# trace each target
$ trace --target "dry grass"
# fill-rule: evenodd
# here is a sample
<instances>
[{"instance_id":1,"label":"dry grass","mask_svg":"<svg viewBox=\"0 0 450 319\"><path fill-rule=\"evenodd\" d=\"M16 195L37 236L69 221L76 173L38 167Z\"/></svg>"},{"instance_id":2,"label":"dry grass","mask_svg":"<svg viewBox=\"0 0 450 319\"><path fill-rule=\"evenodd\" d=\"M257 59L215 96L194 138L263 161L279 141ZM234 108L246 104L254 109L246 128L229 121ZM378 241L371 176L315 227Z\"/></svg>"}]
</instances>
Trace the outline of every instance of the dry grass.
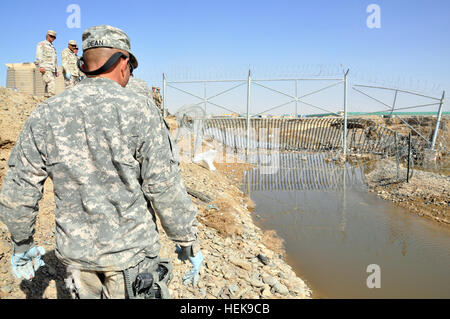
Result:
<instances>
[{"instance_id":1,"label":"dry grass","mask_svg":"<svg viewBox=\"0 0 450 319\"><path fill-rule=\"evenodd\" d=\"M201 220L206 226L216 229L220 235L224 237L242 234L242 226L236 221L233 205L230 201L221 197L210 204L218 208L218 209L208 207L204 208L202 213Z\"/></svg>"},{"instance_id":2,"label":"dry grass","mask_svg":"<svg viewBox=\"0 0 450 319\"><path fill-rule=\"evenodd\" d=\"M273 230L267 230L266 232L265 230L261 239L262 243L268 248L272 250L281 255L285 255L284 242L284 240L278 236L276 232Z\"/></svg>"}]
</instances>

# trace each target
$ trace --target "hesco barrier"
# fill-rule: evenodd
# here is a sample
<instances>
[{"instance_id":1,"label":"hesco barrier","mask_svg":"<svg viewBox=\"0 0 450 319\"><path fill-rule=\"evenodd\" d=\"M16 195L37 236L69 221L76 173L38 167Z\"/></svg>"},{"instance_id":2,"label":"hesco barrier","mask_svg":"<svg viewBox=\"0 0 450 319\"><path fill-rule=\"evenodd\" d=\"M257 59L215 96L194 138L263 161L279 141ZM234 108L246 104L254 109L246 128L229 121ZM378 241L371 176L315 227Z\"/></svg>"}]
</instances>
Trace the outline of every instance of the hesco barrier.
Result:
<instances>
[{"instance_id":1,"label":"hesco barrier","mask_svg":"<svg viewBox=\"0 0 450 319\"><path fill-rule=\"evenodd\" d=\"M45 92L45 88L42 76L39 70L34 64L35 63L16 63L6 64L7 68L8 66L7 75L6 88L15 89L19 92L30 94L36 96L44 96ZM65 85L61 65L58 69L59 76L56 79L56 94L57 94L65 90Z\"/></svg>"},{"instance_id":2,"label":"hesco barrier","mask_svg":"<svg viewBox=\"0 0 450 319\"><path fill-rule=\"evenodd\" d=\"M276 149L280 151L291 151L302 150L321 151L342 149L344 119L337 117L331 118L307 118L285 119L274 119L254 118L250 119L249 142L250 149ZM398 153L402 156L407 155L408 141L408 136L400 134L388 128L367 119L353 119L348 119L347 128L347 149L353 152L383 154L392 155ZM237 152L247 148L247 118L211 118L203 120L203 131L205 136L209 136ZM424 140L413 138L413 154L420 154L427 145Z\"/></svg>"}]
</instances>

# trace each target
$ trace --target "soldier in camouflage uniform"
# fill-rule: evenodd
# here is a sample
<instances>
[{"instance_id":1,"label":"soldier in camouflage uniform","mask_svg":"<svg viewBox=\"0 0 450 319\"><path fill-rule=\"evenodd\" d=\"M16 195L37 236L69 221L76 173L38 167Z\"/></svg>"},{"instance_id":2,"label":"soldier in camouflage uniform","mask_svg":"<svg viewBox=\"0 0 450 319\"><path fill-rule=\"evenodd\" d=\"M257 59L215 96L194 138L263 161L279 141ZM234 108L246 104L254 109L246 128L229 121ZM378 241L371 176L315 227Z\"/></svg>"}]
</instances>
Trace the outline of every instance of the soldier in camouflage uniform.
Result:
<instances>
[{"instance_id":1,"label":"soldier in camouflage uniform","mask_svg":"<svg viewBox=\"0 0 450 319\"><path fill-rule=\"evenodd\" d=\"M68 44L68 47L63 50L61 54L62 59L63 75L64 75L66 88L70 88L79 82L80 76L80 71L77 65L78 59L77 53L78 49L76 41L70 40Z\"/></svg>"},{"instance_id":2,"label":"soldier in camouflage uniform","mask_svg":"<svg viewBox=\"0 0 450 319\"><path fill-rule=\"evenodd\" d=\"M158 86L156 89L155 98L155 102L158 108L162 111L162 98L160 93L160 89Z\"/></svg>"},{"instance_id":3,"label":"soldier in camouflage uniform","mask_svg":"<svg viewBox=\"0 0 450 319\"><path fill-rule=\"evenodd\" d=\"M55 49L52 43L56 38L56 32L52 30L48 30L46 37L46 40L38 43L36 51L36 59L35 64L39 69L43 77L43 80L45 84L45 89L47 98L56 94L56 81L55 77L59 76L58 75L57 68L57 54Z\"/></svg>"},{"instance_id":4,"label":"soldier in camouflage uniform","mask_svg":"<svg viewBox=\"0 0 450 319\"><path fill-rule=\"evenodd\" d=\"M105 25L88 28L83 34L83 71L88 77L72 88L40 104L29 117L11 153L5 178L0 193L0 219L9 229L13 246L11 263L15 277L33 278L37 269L45 263L41 260L44 248L35 246L33 239L34 227L45 180L49 177L53 180L55 197L56 245L55 253L59 260L67 266L68 277L66 283L75 298L115 298L134 297L134 292L129 289L131 281L136 283L138 273L153 273L159 263L160 240L155 221L158 217L168 237L176 243L180 259L190 261L193 266L184 279L186 283L196 284L203 259L197 236L197 210L187 193L180 176L179 157L169 133L167 124L148 99L125 88L133 69L139 65L131 52L129 38L122 30Z\"/></svg>"},{"instance_id":5,"label":"soldier in camouflage uniform","mask_svg":"<svg viewBox=\"0 0 450 319\"><path fill-rule=\"evenodd\" d=\"M152 98L156 106L156 87L152 86Z\"/></svg>"},{"instance_id":6,"label":"soldier in camouflage uniform","mask_svg":"<svg viewBox=\"0 0 450 319\"><path fill-rule=\"evenodd\" d=\"M129 81L127 84L126 88L131 90L138 94L141 94L148 98L152 106L157 107L154 103L152 94L147 84L144 80L136 78L134 75L130 76Z\"/></svg>"}]
</instances>

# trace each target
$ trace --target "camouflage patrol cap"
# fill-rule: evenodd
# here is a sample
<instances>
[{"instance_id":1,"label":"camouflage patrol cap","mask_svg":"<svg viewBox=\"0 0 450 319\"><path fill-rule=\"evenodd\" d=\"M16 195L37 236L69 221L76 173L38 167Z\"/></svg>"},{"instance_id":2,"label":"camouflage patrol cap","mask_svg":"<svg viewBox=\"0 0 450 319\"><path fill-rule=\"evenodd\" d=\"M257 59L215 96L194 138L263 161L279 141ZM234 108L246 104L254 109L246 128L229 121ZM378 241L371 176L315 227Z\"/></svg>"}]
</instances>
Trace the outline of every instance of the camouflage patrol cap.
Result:
<instances>
[{"instance_id":1,"label":"camouflage patrol cap","mask_svg":"<svg viewBox=\"0 0 450 319\"><path fill-rule=\"evenodd\" d=\"M93 48L103 47L107 47L127 51L130 55L130 62L135 70L138 66L138 62L134 55L132 54L131 49L130 40L126 33L120 29L109 25L100 25L91 27L85 30L82 36L82 47L83 51Z\"/></svg>"},{"instance_id":2,"label":"camouflage patrol cap","mask_svg":"<svg viewBox=\"0 0 450 319\"><path fill-rule=\"evenodd\" d=\"M56 32L52 30L48 30L47 34L52 36L56 37Z\"/></svg>"},{"instance_id":3,"label":"camouflage patrol cap","mask_svg":"<svg viewBox=\"0 0 450 319\"><path fill-rule=\"evenodd\" d=\"M77 46L77 44L75 40L71 40L67 43L70 45Z\"/></svg>"}]
</instances>

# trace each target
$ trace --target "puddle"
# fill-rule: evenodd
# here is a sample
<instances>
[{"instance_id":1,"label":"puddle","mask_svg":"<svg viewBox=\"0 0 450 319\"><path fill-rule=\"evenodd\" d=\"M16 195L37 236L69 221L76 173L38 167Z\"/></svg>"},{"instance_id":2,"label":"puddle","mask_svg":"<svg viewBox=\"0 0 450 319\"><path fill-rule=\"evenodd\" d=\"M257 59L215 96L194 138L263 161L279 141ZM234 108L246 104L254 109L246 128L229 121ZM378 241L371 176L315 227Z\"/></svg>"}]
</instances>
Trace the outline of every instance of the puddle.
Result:
<instances>
[{"instance_id":1,"label":"puddle","mask_svg":"<svg viewBox=\"0 0 450 319\"><path fill-rule=\"evenodd\" d=\"M345 169L324 161L325 153L314 154L279 154L276 170L263 167L256 168L244 175L242 189L248 193L256 205L254 219L256 224L263 229L273 229L284 239L288 262L300 277L310 285L314 293L313 298L450 298L450 228L416 216L403 209L383 200L368 192L364 182L363 167L354 167L347 165ZM373 271L367 273L367 266L377 264L380 270L380 288L369 288L367 284L368 277L373 275Z\"/></svg>"}]
</instances>

